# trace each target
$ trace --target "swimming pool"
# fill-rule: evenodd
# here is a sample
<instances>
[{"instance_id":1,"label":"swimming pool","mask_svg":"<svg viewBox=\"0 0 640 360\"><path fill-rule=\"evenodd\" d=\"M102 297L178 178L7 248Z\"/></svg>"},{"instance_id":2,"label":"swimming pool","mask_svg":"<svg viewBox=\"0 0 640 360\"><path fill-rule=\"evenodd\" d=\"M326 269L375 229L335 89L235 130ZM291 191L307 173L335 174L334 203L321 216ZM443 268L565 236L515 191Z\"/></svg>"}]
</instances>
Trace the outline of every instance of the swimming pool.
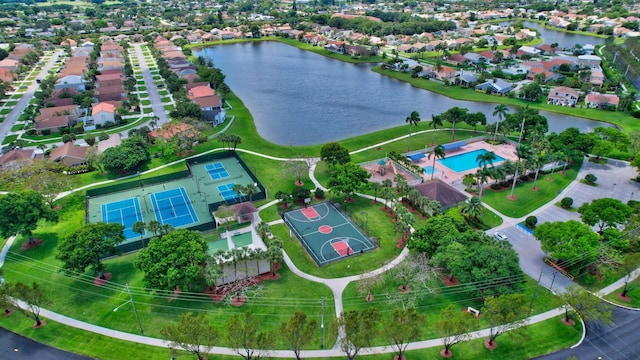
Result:
<instances>
[{"instance_id":1,"label":"swimming pool","mask_svg":"<svg viewBox=\"0 0 640 360\"><path fill-rule=\"evenodd\" d=\"M423 167L423 168L426 175L431 175L440 173L440 171L436 169L435 169L431 166L427 166Z\"/></svg>"},{"instance_id":2,"label":"swimming pool","mask_svg":"<svg viewBox=\"0 0 640 360\"><path fill-rule=\"evenodd\" d=\"M479 155L487 153L488 151L484 149L479 149L467 153L456 155L442 159L438 160L439 163L447 167L456 172L462 172L473 169L480 168L476 159ZM505 160L505 159L496 154L496 158L493 162L494 165L500 162Z\"/></svg>"}]
</instances>

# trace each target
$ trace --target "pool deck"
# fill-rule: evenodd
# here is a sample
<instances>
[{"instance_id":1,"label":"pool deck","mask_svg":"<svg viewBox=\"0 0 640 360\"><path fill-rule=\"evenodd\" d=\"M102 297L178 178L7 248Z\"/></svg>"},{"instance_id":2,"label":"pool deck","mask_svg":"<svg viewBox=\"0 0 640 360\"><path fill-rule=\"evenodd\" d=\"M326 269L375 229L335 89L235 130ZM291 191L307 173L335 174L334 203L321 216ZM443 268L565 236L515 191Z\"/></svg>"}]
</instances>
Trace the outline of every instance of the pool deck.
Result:
<instances>
[{"instance_id":1,"label":"pool deck","mask_svg":"<svg viewBox=\"0 0 640 360\"><path fill-rule=\"evenodd\" d=\"M509 159L513 161L517 160L515 153L515 146L508 143L497 145L493 145L483 141L477 141L456 149L452 150L446 152L446 157L449 157L466 153L481 149L493 152L506 160ZM438 178L452 185L462 184L462 178L467 174L476 172L477 168L472 169L461 172L456 172L436 161L435 164L435 169L438 171L433 178ZM425 158L413 163L422 167L433 166L433 159ZM423 178L427 181L431 179L431 175L423 174Z\"/></svg>"}]
</instances>

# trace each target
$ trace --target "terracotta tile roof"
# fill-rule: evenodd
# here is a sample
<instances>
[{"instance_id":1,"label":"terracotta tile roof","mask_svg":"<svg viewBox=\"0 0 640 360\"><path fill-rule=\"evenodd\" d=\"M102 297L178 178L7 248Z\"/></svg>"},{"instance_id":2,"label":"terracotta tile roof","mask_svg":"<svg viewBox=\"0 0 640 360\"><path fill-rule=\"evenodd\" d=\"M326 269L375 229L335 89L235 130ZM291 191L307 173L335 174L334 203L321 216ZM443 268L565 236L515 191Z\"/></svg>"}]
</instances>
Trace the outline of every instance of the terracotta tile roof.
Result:
<instances>
[{"instance_id":1,"label":"terracotta tile roof","mask_svg":"<svg viewBox=\"0 0 640 360\"><path fill-rule=\"evenodd\" d=\"M115 80L116 79L121 80L125 80L126 78L122 72L119 71L114 73L96 75L96 80L99 81ZM118 69L113 69L116 70Z\"/></svg>"},{"instance_id":2,"label":"terracotta tile roof","mask_svg":"<svg viewBox=\"0 0 640 360\"><path fill-rule=\"evenodd\" d=\"M205 97L201 97L192 99L193 102L197 104L202 108L217 107L221 107L222 105L222 100L221 96L207 96Z\"/></svg>"},{"instance_id":3,"label":"terracotta tile roof","mask_svg":"<svg viewBox=\"0 0 640 360\"><path fill-rule=\"evenodd\" d=\"M208 86L198 86L190 89L189 89L187 94L188 98L192 100L196 98L200 98L210 96L214 96L215 94L214 90L212 89Z\"/></svg>"},{"instance_id":4,"label":"terracotta tile roof","mask_svg":"<svg viewBox=\"0 0 640 360\"><path fill-rule=\"evenodd\" d=\"M94 116L101 112L115 113L115 107L111 104L104 102L102 102L92 107L92 115Z\"/></svg>"},{"instance_id":5,"label":"terracotta tile roof","mask_svg":"<svg viewBox=\"0 0 640 360\"><path fill-rule=\"evenodd\" d=\"M195 87L202 86L209 86L209 83L207 82L194 82L196 83L186 84L184 86L187 91Z\"/></svg>"},{"instance_id":6,"label":"terracotta tile roof","mask_svg":"<svg viewBox=\"0 0 640 360\"><path fill-rule=\"evenodd\" d=\"M122 76L126 78L122 69L107 69L105 70L100 71L101 76L102 75L117 74L122 74Z\"/></svg>"},{"instance_id":7,"label":"terracotta tile roof","mask_svg":"<svg viewBox=\"0 0 640 360\"><path fill-rule=\"evenodd\" d=\"M55 116L67 115L76 114L77 109L77 105L66 105L68 106L63 106L44 108L40 108L40 114L34 119L37 121L46 119Z\"/></svg>"},{"instance_id":8,"label":"terracotta tile roof","mask_svg":"<svg viewBox=\"0 0 640 360\"><path fill-rule=\"evenodd\" d=\"M34 155L34 149L20 149L18 150L12 150L1 156L0 157L0 166L7 164L11 162L23 160L32 159Z\"/></svg>"},{"instance_id":9,"label":"terracotta tile roof","mask_svg":"<svg viewBox=\"0 0 640 360\"><path fill-rule=\"evenodd\" d=\"M86 161L86 154L88 147L73 146L73 142L68 142L63 145L52 150L49 156L49 161L63 161L68 164L69 164L64 158L70 158L74 160L80 161Z\"/></svg>"},{"instance_id":10,"label":"terracotta tile roof","mask_svg":"<svg viewBox=\"0 0 640 360\"><path fill-rule=\"evenodd\" d=\"M95 93L99 95L112 94L121 94L125 92L124 87L121 85L118 85L114 86L106 86L95 89Z\"/></svg>"},{"instance_id":11,"label":"terracotta tile roof","mask_svg":"<svg viewBox=\"0 0 640 360\"><path fill-rule=\"evenodd\" d=\"M150 136L156 138L161 138L165 140L171 139L175 136L180 134L193 128L191 125L183 123L169 123L163 125L160 129L154 130L149 133Z\"/></svg>"},{"instance_id":12,"label":"terracotta tile roof","mask_svg":"<svg viewBox=\"0 0 640 360\"><path fill-rule=\"evenodd\" d=\"M36 130L51 129L57 129L63 127L69 126L69 117L66 115L62 115L58 116L53 116L39 120L36 119L35 126Z\"/></svg>"}]
</instances>

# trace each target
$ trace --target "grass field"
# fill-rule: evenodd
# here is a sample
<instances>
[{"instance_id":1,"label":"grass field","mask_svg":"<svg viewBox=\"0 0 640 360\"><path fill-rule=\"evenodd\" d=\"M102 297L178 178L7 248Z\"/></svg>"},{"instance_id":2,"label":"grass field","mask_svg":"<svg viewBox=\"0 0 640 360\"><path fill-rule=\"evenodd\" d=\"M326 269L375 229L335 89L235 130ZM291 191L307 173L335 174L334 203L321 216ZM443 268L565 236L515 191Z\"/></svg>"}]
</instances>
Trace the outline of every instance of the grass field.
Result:
<instances>
[{"instance_id":1,"label":"grass field","mask_svg":"<svg viewBox=\"0 0 640 360\"><path fill-rule=\"evenodd\" d=\"M491 189L486 189L482 198L486 203L501 213L507 216L517 218L524 216L547 203L556 197L560 191L566 187L576 178L579 166L577 164L567 170L565 175L559 172L548 175L540 175L536 184L537 190L533 190L533 181L524 182L516 186L514 193L516 200L510 200L506 197L512 192L510 188L499 191L495 191Z\"/></svg>"}]
</instances>

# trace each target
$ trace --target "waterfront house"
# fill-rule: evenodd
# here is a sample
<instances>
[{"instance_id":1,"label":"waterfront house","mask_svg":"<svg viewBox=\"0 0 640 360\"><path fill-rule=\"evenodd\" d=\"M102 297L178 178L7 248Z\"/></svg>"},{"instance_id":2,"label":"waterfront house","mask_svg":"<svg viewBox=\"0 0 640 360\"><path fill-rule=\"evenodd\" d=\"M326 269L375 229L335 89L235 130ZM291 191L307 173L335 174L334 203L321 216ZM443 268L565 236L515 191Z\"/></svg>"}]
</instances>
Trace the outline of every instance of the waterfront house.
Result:
<instances>
[{"instance_id":1,"label":"waterfront house","mask_svg":"<svg viewBox=\"0 0 640 360\"><path fill-rule=\"evenodd\" d=\"M578 92L574 89L567 87L563 86L559 86L551 89L547 99L547 103L550 104L565 106L574 106L578 103L579 96Z\"/></svg>"},{"instance_id":2,"label":"waterfront house","mask_svg":"<svg viewBox=\"0 0 640 360\"><path fill-rule=\"evenodd\" d=\"M497 79L487 81L483 83L476 86L476 90L482 91L488 93L496 93L502 95L507 93L513 89L513 85L509 83L502 79L497 78Z\"/></svg>"},{"instance_id":3,"label":"waterfront house","mask_svg":"<svg viewBox=\"0 0 640 360\"><path fill-rule=\"evenodd\" d=\"M590 108L607 109L611 109L611 108L615 109L619 104L619 97L616 95L610 94L590 93L585 96L585 102L586 106Z\"/></svg>"}]
</instances>

